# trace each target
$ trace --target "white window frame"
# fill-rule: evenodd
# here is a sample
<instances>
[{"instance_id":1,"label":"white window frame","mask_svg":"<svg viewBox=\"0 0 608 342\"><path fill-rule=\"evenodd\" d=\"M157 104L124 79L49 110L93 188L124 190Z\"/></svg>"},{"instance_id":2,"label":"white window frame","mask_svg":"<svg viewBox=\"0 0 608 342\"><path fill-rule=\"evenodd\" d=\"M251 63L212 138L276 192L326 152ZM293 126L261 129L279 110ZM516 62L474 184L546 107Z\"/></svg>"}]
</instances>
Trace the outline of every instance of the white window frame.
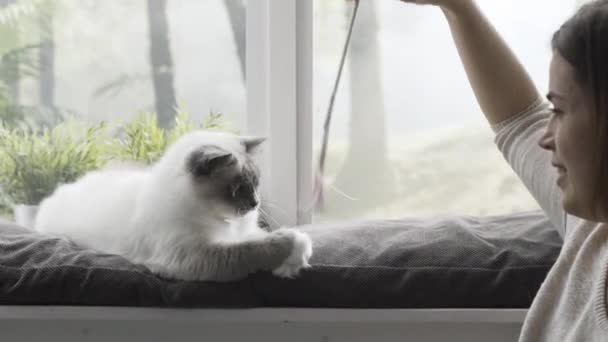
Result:
<instances>
[{"instance_id":1,"label":"white window frame","mask_svg":"<svg viewBox=\"0 0 608 342\"><path fill-rule=\"evenodd\" d=\"M268 138L259 158L262 176L261 184L262 196L269 204L265 208L274 219L269 222L273 227L301 225L311 223L313 210L312 201L312 109L313 1L281 0L256 0L247 2L247 115L243 127L247 134L263 136Z\"/></svg>"}]
</instances>

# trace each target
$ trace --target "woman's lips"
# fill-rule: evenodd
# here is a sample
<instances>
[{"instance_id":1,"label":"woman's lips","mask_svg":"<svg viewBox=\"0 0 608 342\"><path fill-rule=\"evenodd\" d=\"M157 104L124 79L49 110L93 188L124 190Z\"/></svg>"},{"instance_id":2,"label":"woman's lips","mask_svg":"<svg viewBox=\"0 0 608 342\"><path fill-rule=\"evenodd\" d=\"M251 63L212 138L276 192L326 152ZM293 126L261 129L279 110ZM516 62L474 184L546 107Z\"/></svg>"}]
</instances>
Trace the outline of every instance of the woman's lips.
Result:
<instances>
[{"instance_id":1,"label":"woman's lips","mask_svg":"<svg viewBox=\"0 0 608 342\"><path fill-rule=\"evenodd\" d=\"M562 185L564 180L566 177L566 173L565 169L561 168L557 168L558 173L558 177L556 181L557 185L560 186Z\"/></svg>"}]
</instances>

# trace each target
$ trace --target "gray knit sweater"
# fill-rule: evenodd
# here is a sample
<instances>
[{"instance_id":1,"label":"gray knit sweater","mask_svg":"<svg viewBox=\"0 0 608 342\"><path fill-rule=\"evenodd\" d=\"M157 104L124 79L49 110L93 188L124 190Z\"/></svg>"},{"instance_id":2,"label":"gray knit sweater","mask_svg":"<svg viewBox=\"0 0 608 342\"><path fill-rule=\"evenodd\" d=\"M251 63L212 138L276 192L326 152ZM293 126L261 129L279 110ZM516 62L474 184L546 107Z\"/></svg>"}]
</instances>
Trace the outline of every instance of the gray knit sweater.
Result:
<instances>
[{"instance_id":1,"label":"gray knit sweater","mask_svg":"<svg viewBox=\"0 0 608 342\"><path fill-rule=\"evenodd\" d=\"M565 214L561 204L561 190L556 186L557 172L551 165L551 153L540 148L537 143L543 134L550 115L549 104L540 99L525 111L492 127L496 133L495 142L505 158L546 213L564 239L564 244L560 255L542 285L527 315L520 337L520 342L528 342L608 341L608 327L606 297L606 280L608 269L608 224L587 221Z\"/></svg>"}]
</instances>

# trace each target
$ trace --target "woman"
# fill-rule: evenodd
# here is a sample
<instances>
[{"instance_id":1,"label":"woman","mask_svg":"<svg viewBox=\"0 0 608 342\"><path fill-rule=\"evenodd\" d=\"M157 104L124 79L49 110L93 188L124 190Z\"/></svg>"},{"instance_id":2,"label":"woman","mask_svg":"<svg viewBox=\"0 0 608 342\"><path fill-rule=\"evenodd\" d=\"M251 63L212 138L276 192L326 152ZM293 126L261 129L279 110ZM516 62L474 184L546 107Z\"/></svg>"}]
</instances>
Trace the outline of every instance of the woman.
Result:
<instances>
[{"instance_id":1,"label":"woman","mask_svg":"<svg viewBox=\"0 0 608 342\"><path fill-rule=\"evenodd\" d=\"M435 5L441 8L449 24L454 40L479 104L496 133L496 142L505 157L564 237L564 244L561 254L539 290L524 323L519 341L608 341L608 325L606 300L608 260L608 0L599 0L586 4L554 34L552 41L553 57L551 62L548 101L543 100L525 70L479 9L474 0L399 0L408 3Z\"/></svg>"}]
</instances>

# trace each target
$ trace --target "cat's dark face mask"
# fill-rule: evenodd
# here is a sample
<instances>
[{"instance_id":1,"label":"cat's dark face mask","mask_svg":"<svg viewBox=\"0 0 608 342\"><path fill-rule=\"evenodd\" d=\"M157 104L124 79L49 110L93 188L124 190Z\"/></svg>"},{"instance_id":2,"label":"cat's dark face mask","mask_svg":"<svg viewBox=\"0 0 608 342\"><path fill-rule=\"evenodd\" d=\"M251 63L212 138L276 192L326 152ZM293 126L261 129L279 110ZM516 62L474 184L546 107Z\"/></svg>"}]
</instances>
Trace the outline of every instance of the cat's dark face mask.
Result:
<instances>
[{"instance_id":1,"label":"cat's dark face mask","mask_svg":"<svg viewBox=\"0 0 608 342\"><path fill-rule=\"evenodd\" d=\"M193 178L198 193L203 201L214 204L214 207L223 212L229 218L234 216L240 217L258 208L260 200L258 193L260 172L254 162L249 149L245 149L245 153L237 155L216 146L202 146L190 154L187 163L187 169Z\"/></svg>"}]
</instances>

